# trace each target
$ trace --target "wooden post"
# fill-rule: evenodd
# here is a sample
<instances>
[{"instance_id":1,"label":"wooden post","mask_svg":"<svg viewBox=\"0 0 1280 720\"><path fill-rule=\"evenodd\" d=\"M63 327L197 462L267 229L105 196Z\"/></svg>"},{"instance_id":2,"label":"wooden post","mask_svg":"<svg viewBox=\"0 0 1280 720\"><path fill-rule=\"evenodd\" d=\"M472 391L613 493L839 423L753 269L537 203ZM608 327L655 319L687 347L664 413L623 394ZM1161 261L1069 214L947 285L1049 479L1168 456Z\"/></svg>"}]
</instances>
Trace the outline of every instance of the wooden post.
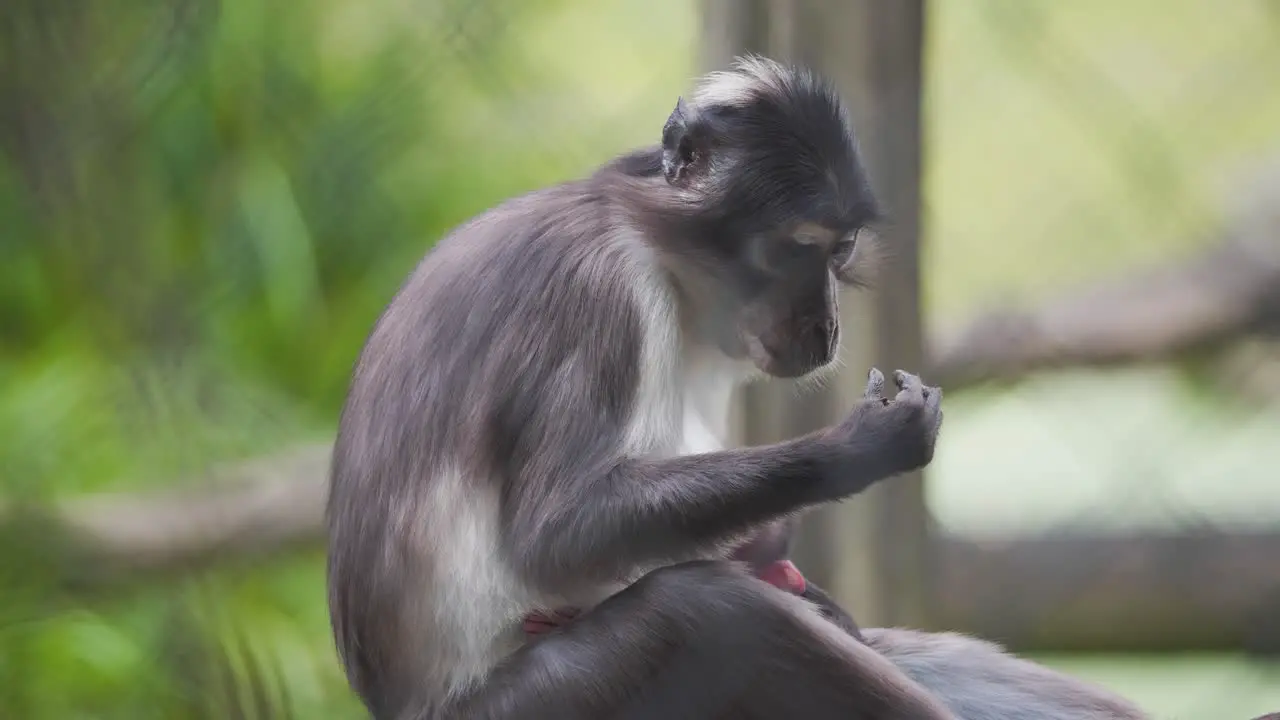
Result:
<instances>
[{"instance_id":1,"label":"wooden post","mask_svg":"<svg viewBox=\"0 0 1280 720\"><path fill-rule=\"evenodd\" d=\"M723 67L733 56L750 51L810 67L835 81L849 105L875 189L892 218L884 240L893 247L890 262L883 263L874 293L845 292L841 297L845 370L827 390L802 395L784 383L762 383L745 391L737 406L738 441L755 444L796 436L841 418L861 394L867 369L874 364L887 372L897 368L919 371L923 365L919 294L920 107L922 84L923 0L704 0L704 63L708 68ZM797 545L797 562L814 581L828 588L865 625L928 625L929 526L921 474L891 480L846 503L806 515Z\"/></svg>"},{"instance_id":2,"label":"wooden post","mask_svg":"<svg viewBox=\"0 0 1280 720\"><path fill-rule=\"evenodd\" d=\"M768 0L702 0L702 45L699 62L705 70L725 68L736 56L750 52L767 53Z\"/></svg>"}]
</instances>

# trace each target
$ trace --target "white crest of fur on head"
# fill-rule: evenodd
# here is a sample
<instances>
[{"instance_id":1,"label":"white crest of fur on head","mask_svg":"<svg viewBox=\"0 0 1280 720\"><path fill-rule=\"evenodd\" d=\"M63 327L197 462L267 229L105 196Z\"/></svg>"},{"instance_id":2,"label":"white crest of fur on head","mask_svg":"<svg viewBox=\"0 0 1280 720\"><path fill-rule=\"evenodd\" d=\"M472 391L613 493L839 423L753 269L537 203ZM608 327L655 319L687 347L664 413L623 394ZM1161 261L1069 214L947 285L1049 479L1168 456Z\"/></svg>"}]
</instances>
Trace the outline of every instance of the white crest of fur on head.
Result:
<instances>
[{"instance_id":1,"label":"white crest of fur on head","mask_svg":"<svg viewBox=\"0 0 1280 720\"><path fill-rule=\"evenodd\" d=\"M782 90L787 77L794 73L780 63L759 55L751 54L736 58L728 70L714 71L705 75L694 92L695 105L706 106L714 105L735 106L747 104L758 97L762 92Z\"/></svg>"}]
</instances>

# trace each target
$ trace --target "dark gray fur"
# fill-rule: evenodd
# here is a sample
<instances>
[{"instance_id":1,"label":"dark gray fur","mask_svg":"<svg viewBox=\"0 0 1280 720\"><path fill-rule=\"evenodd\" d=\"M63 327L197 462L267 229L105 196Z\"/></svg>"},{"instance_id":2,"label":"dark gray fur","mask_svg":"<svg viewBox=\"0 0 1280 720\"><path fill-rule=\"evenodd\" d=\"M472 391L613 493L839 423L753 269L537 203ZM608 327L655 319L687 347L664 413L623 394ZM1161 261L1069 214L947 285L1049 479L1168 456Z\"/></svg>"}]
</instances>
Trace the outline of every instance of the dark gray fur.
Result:
<instances>
[{"instance_id":1,"label":"dark gray fur","mask_svg":"<svg viewBox=\"0 0 1280 720\"><path fill-rule=\"evenodd\" d=\"M1136 719L1146 717L1138 708L1112 692L1008 654L996 644L953 633L929 633L900 629L860 629L850 614L811 581L804 595L824 617L892 661L899 670L940 699L959 718L966 720L1071 720ZM753 567L762 567L788 557L795 526L794 518L768 524L761 532L735 551L733 556Z\"/></svg>"},{"instance_id":2,"label":"dark gray fur","mask_svg":"<svg viewBox=\"0 0 1280 720\"><path fill-rule=\"evenodd\" d=\"M780 560L789 559L791 554L791 542L795 528L796 518L788 517L767 524L745 543L735 548L730 555L731 559L744 562L758 574L768 566ZM829 596L826 591L810 580L806 580L806 587L801 597L811 602L822 616L858 640L864 640L859 627L849 613Z\"/></svg>"},{"instance_id":3,"label":"dark gray fur","mask_svg":"<svg viewBox=\"0 0 1280 720\"><path fill-rule=\"evenodd\" d=\"M868 645L893 662L898 669L944 702L957 718L964 720L1144 720L1148 715L1125 699L1105 689L1009 654L995 644L953 633L929 633L900 629L863 629Z\"/></svg>"},{"instance_id":4,"label":"dark gray fur","mask_svg":"<svg viewBox=\"0 0 1280 720\"><path fill-rule=\"evenodd\" d=\"M900 392L881 397L884 379L872 372L868 397L835 427L772 446L721 451L712 445L724 390L754 372L795 378L831 365L838 338L834 282L853 278L854 232L873 218L874 208L839 98L818 79L755 58L708 80L690 102L681 101L663 132L663 145L623 156L589 177L516 198L457 227L423 260L379 319L357 363L334 450L329 507L329 598L335 637L349 680L376 718L831 718L930 719L951 717L941 703L881 656L820 617L810 604L768 586L722 558L760 526L929 463L940 420L941 392L902 372L894 376ZM569 627L524 645L517 623L534 607L588 607Z\"/></svg>"}]
</instances>

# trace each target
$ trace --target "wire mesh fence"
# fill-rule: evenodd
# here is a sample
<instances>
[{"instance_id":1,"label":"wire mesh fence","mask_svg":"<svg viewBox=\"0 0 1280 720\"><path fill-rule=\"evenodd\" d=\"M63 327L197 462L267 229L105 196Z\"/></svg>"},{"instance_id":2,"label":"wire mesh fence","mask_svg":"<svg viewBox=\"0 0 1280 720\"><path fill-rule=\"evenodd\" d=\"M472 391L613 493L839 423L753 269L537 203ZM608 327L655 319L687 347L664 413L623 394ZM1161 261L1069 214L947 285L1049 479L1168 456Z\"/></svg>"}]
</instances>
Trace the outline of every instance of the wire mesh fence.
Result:
<instances>
[{"instance_id":1,"label":"wire mesh fence","mask_svg":"<svg viewBox=\"0 0 1280 720\"><path fill-rule=\"evenodd\" d=\"M1046 325L999 343L1034 342L1045 347L1019 348L1020 358L1045 366L1069 366L1049 381L1070 389L1063 417L1045 407L1036 385L1005 395L1009 406L1032 406L1021 429L1046 452L1062 454L1053 465L1094 479L1105 498L1088 505L1089 523L1111 515L1127 526L1142 518L1184 524L1197 515L1267 522L1268 473L1240 452L1253 426L1264 432L1274 396L1269 390L1268 274L1255 281L1238 266L1218 262L1212 251L1231 242L1266 248L1274 228L1274 136L1270 133L1250 134L1254 118L1227 110L1236 103L1250 103L1252 115L1275 112L1252 102L1273 76L1274 24L1264 5L1238 5L1223 16L1206 6L1156 18L1136 9L1067 11L1036 2L1010 6L991 3L964 14L964 42L984 46L993 56L988 67L948 69L945 49L936 52L934 66L941 79L935 111L934 231L931 241L935 317L943 324L975 311L972 301L1004 307ZM1074 366L1133 364L1146 360L1166 361L1155 371L1123 369L1079 380ZM1197 391L1222 398L1208 407L1182 398ZM1219 492L1226 475L1240 478L1232 492ZM1183 32L1197 35L1195 46L1174 44ZM1235 283L1239 298L1213 288ZM1205 295L1203 306L1186 298ZM1061 513L1072 505L1054 500Z\"/></svg>"},{"instance_id":2,"label":"wire mesh fence","mask_svg":"<svg viewBox=\"0 0 1280 720\"><path fill-rule=\"evenodd\" d=\"M700 6L696 1L451 0L285 3L204 0L99 4L14 0L0 19L0 440L4 493L45 508L87 492L206 487L210 469L237 458L274 454L329 433L363 336L412 263L450 226L514 193L578 175L621 149L655 141L674 100L699 70ZM1175 537L1206 529L1229 540L1207 576L1193 543L1158 554L1160 587L1261 593L1280 560L1260 552L1280 529L1280 303L1280 46L1280 6L1273 2L1040 2L933 3L928 6L924 154L925 303L930 367L953 380L943 444L929 476L929 508L948 534L1010 543L1063 535ZM141 544L139 554L167 558L159 577L104 582L118 566L63 554L42 514L3 527L1 580L7 589L0 638L0 715L7 717L360 717L336 665L324 610L322 561L311 551L214 564ZM1247 718L1280 708L1280 670L1261 656L1051 659L1131 694L1162 718ZM1021 635L1079 617L1125 574L1079 574L1064 560L1057 596L1006 585L981 597ZM1257 611L1249 638L1206 616L1196 642L1213 648L1273 650L1280 596L1233 599ZM1017 596L1050 598L1041 605L1000 601Z\"/></svg>"},{"instance_id":3,"label":"wire mesh fence","mask_svg":"<svg viewBox=\"0 0 1280 720\"><path fill-rule=\"evenodd\" d=\"M1268 574L1269 553L1253 554L1244 541L1274 533L1280 478L1265 458L1280 423L1273 382L1277 235L1276 134L1275 108L1259 89L1275 82L1277 27L1274 4L1153 6L1031 3L935 4L931 8L927 239L929 309L937 353L982 341L981 352L945 361L977 360L973 376L996 382L951 395L946 443L930 477L930 505L943 526L962 535L1031 540L1112 537L1116 542L1090 550L1114 555L1090 563L1056 555L1039 588L1014 584L988 590L988 614L1013 636L1035 635L1095 615L1113 628L1076 627L1081 634L1121 635L1126 621L1099 609L1109 600L1159 615L1160 605L1139 605L1136 578L1149 575L1168 597L1196 598L1197 609L1215 607L1206 597L1253 593L1236 605L1257 618L1256 633L1225 632L1203 640L1220 648L1257 649L1278 600L1273 583L1249 587L1249 580ZM1230 671L1220 668L1176 669L1149 657L1102 679L1141 695L1159 717L1250 717L1273 709L1276 668L1256 656ZM1145 556L1121 538L1166 538L1166 548ZM1231 548L1210 558L1199 543L1207 538ZM1002 556L1013 563L1021 551L1011 543ZM1040 598L1023 605L1008 598Z\"/></svg>"}]
</instances>

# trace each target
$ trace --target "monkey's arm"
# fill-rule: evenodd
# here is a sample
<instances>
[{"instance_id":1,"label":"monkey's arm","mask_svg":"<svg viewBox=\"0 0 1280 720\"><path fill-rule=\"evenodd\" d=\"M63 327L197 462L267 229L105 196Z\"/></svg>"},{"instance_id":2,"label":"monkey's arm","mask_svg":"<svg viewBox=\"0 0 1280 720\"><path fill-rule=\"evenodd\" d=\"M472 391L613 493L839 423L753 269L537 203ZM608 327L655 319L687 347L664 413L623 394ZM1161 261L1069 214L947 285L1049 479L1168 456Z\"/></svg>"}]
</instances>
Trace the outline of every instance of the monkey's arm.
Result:
<instances>
[{"instance_id":1,"label":"monkey's arm","mask_svg":"<svg viewBox=\"0 0 1280 720\"><path fill-rule=\"evenodd\" d=\"M576 472L560 470L558 488L545 495L564 500L544 502L534 497L510 503L508 544L531 579L553 586L572 586L575 580L608 581L623 578L645 565L670 564L703 555L757 525L792 510L827 499L836 494L817 479L830 474L824 466L838 462L840 454L815 434L780 444L659 460L622 459L602 468ZM864 487L881 478L867 474Z\"/></svg>"},{"instance_id":2,"label":"monkey's arm","mask_svg":"<svg viewBox=\"0 0 1280 720\"><path fill-rule=\"evenodd\" d=\"M620 458L585 466L572 462L571 447L560 449L563 462L555 463L551 447L540 456L542 471L508 494L504 507L507 512L506 546L520 569L534 585L569 587L584 579L595 582L623 579L639 568L700 557L758 525L802 508L856 494L876 482L927 462L940 419L940 391L924 387L919 378L901 373L896 379L903 392L892 403L880 397L883 377L873 371L865 399L841 425L781 443L663 459Z\"/></svg>"}]
</instances>

